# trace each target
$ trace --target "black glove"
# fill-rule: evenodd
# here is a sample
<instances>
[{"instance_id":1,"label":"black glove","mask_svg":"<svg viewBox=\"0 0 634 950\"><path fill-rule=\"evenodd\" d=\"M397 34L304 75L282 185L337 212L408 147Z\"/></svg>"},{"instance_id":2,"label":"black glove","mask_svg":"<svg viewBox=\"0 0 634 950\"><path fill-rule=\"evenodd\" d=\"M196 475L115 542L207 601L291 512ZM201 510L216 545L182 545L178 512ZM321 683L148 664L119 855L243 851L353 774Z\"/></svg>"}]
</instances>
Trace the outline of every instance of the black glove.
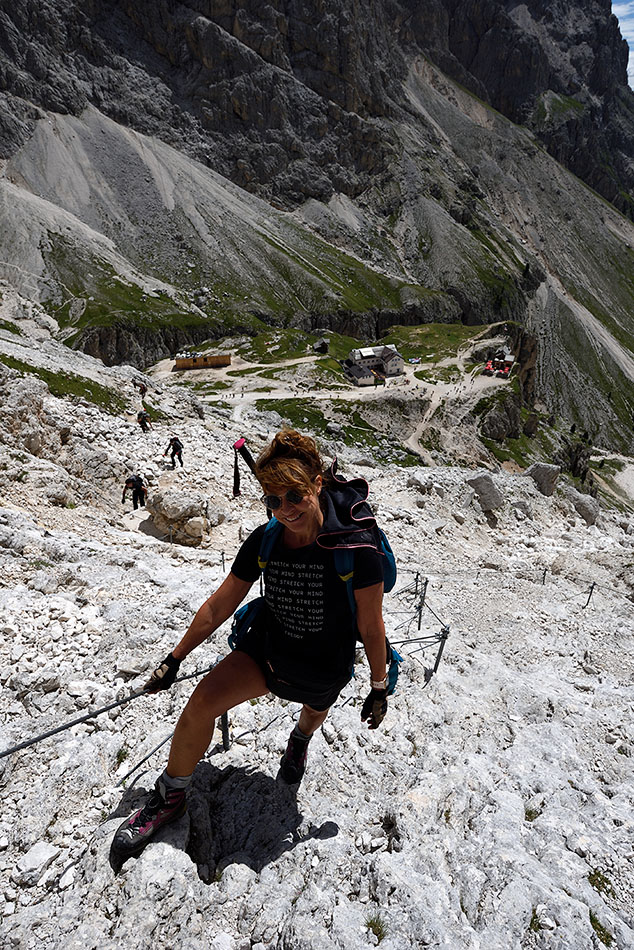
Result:
<instances>
[{"instance_id":1,"label":"black glove","mask_svg":"<svg viewBox=\"0 0 634 950\"><path fill-rule=\"evenodd\" d=\"M367 719L370 730L378 727L384 718L386 714L388 706L386 689L380 690L372 688L364 701L361 713L361 719L364 723Z\"/></svg>"},{"instance_id":2,"label":"black glove","mask_svg":"<svg viewBox=\"0 0 634 950\"><path fill-rule=\"evenodd\" d=\"M181 661L176 659L171 652L162 662L158 668L154 670L144 687L147 692L153 693L170 688L173 684L177 676Z\"/></svg>"}]
</instances>

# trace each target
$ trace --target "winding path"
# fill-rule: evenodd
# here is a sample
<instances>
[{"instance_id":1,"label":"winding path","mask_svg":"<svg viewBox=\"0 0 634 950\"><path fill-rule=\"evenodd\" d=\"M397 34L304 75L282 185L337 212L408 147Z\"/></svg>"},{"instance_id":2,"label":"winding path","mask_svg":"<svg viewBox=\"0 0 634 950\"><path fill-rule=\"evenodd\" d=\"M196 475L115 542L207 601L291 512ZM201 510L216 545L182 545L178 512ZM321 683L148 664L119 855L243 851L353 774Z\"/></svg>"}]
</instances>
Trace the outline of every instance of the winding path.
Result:
<instances>
[{"instance_id":1,"label":"winding path","mask_svg":"<svg viewBox=\"0 0 634 950\"><path fill-rule=\"evenodd\" d=\"M454 355L446 357L436 362L405 363L404 375L388 379L385 386L357 387L350 385L336 389L307 388L299 381L290 384L285 380L267 379L268 392L257 391L256 386L263 379L255 372L249 376L235 376L237 370L276 370L316 362L323 357L319 354L281 360L275 363L251 363L238 356L232 356L231 366L196 370L197 382L227 382L232 388L204 395L204 401L210 404L222 402L232 405L232 421L240 422L245 407L263 399L280 400L308 398L312 401L352 401L376 402L397 391L405 397L424 399L428 404L422 419L403 443L410 450L425 457L426 453L421 451L420 441L439 407L450 401L458 411L456 422L464 417L485 391L506 385L505 381L476 374L475 367L467 371L466 362L470 354L490 327L486 326L479 335L471 340ZM424 370L431 373L449 366L456 366L460 377L456 383L431 382L418 379L414 373ZM173 374L171 360L163 360L153 368L151 375L166 382L192 371ZM505 339L501 337L486 340L492 345L505 343Z\"/></svg>"}]
</instances>

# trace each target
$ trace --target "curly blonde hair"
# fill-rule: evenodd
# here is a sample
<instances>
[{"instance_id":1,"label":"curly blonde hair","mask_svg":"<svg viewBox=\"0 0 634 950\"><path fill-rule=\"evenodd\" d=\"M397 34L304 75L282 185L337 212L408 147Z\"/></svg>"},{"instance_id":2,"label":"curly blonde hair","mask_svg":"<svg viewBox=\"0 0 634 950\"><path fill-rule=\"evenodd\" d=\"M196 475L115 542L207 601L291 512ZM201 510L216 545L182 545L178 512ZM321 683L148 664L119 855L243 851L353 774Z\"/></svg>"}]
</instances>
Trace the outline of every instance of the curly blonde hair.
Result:
<instances>
[{"instance_id":1,"label":"curly blonde hair","mask_svg":"<svg viewBox=\"0 0 634 950\"><path fill-rule=\"evenodd\" d=\"M255 474L265 493L277 489L295 488L305 494L311 490L317 476L323 476L324 465L315 441L310 437L292 429L283 429L275 435L272 441L260 454L255 464Z\"/></svg>"}]
</instances>

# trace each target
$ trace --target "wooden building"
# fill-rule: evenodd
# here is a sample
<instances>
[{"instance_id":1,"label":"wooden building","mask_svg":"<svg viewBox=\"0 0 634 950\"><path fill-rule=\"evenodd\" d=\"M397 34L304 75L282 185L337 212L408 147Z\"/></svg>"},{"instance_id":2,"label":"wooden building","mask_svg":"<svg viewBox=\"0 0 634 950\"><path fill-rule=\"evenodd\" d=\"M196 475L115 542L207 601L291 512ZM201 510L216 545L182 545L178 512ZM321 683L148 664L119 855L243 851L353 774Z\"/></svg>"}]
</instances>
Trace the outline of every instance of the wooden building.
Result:
<instances>
[{"instance_id":1,"label":"wooden building","mask_svg":"<svg viewBox=\"0 0 634 950\"><path fill-rule=\"evenodd\" d=\"M185 353L178 353L175 358L175 364L172 368L174 371L196 369L209 368L227 366L231 364L231 354L227 353L221 354L207 354L200 352L187 352Z\"/></svg>"}]
</instances>

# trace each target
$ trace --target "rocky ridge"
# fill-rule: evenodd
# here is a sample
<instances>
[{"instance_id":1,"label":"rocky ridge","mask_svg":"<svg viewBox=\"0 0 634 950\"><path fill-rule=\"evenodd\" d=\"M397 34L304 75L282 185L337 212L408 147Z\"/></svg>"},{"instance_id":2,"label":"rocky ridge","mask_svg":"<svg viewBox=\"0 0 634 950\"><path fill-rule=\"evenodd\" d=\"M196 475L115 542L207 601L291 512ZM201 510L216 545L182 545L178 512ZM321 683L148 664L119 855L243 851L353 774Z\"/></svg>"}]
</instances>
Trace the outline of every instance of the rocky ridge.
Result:
<instances>
[{"instance_id":1,"label":"rocky ridge","mask_svg":"<svg viewBox=\"0 0 634 950\"><path fill-rule=\"evenodd\" d=\"M144 697L0 761L3 806L0 827L2 941L18 948L185 946L229 950L364 948L378 943L393 950L445 943L466 948L567 947L584 950L607 932L620 948L634 940L631 755L633 730L634 628L632 621L634 530L631 516L602 508L589 521L556 471L517 475L450 468L398 469L339 440L335 431L323 451L339 457L344 474L369 474L372 503L397 555L401 580L386 602L387 631L405 655L400 684L382 729L369 734L358 721L364 663L313 743L306 777L296 793L276 780L277 763L297 708L268 697L230 712L231 749L214 744L196 772L189 813L115 876L107 861L111 834L164 765L166 741L192 682L155 697ZM263 519L256 486L245 476L240 497L231 499L232 441L240 433L256 451L282 423L278 413L206 405L201 416L185 389L146 377L149 399L165 417L145 436L135 426L134 368L110 368L44 339L35 325L33 346L70 376L92 373L123 395L128 408L111 415L83 398L54 398L41 382L5 369L0 378L4 416L0 432L0 559L0 671L4 748L136 690L182 632L205 595L223 579L242 537ZM122 511L119 491L128 471L141 471L153 492L171 489L204 495L221 516L199 549L170 543L143 512ZM438 674L425 686L424 666L433 664L434 648L417 653L417 599L411 589L417 572L429 579L421 633L434 636L445 622L450 634ZM224 630L200 648L181 671L204 669L227 651ZM185 469L167 470L161 454L175 429L183 441ZM31 402L36 410L28 419L21 408Z\"/></svg>"},{"instance_id":2,"label":"rocky ridge","mask_svg":"<svg viewBox=\"0 0 634 950\"><path fill-rule=\"evenodd\" d=\"M122 0L97 0L88 6L49 0L35 11L31 0L19 0L0 17L0 88L3 92L2 133L4 158L24 142L40 109L79 115L89 104L121 123L183 148L241 186L292 205L311 197L326 201L335 193L358 195L374 176L386 173L397 146L389 124L405 107L401 84L412 60L426 54L446 73L514 121L529 125L558 159L627 214L632 210L632 93L627 84L627 45L621 36L609 0L508 3L493 0L408 2L314 3L303 0L262 5L249 0L215 3L188 2L177 6Z\"/></svg>"}]
</instances>

